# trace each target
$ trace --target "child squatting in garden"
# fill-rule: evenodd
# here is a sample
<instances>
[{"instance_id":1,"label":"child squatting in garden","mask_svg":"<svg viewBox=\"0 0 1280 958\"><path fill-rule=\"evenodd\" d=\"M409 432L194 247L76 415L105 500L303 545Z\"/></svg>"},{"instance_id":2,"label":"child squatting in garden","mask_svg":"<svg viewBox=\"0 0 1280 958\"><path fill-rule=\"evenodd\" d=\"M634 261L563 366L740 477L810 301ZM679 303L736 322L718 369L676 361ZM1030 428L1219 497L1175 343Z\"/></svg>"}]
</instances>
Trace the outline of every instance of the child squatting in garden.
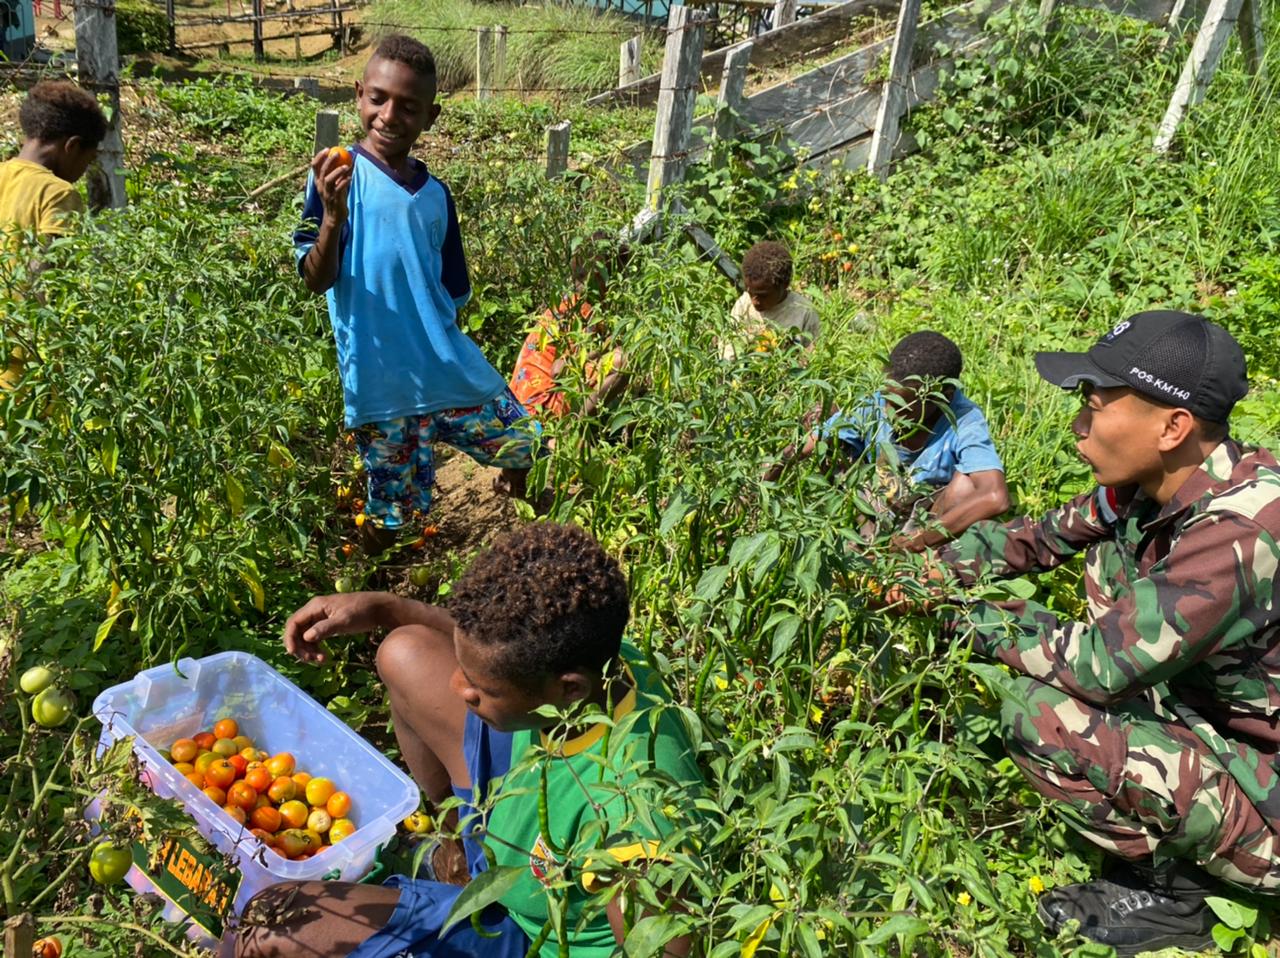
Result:
<instances>
[{"instance_id":1,"label":"child squatting in garden","mask_svg":"<svg viewBox=\"0 0 1280 958\"><path fill-rule=\"evenodd\" d=\"M445 442L484 464L502 468L499 489L522 496L535 445L530 431L516 424L527 415L501 376L457 325L457 313L472 294L455 205L448 188L409 153L421 134L438 118L435 59L425 45L404 35L390 35L379 44L354 90L365 139L348 151L320 151L312 161L301 228L293 235L299 271L309 290L326 293L343 384L346 428L353 431L367 474L366 513L371 520L360 527L367 550L378 551L389 546L414 514L429 511L435 478L433 442Z\"/></svg>"},{"instance_id":2,"label":"child squatting in garden","mask_svg":"<svg viewBox=\"0 0 1280 958\"><path fill-rule=\"evenodd\" d=\"M798 452L793 445L784 452L782 461L769 467L762 478L776 482L787 463L812 456L822 443L835 439L833 452L843 463L868 462L876 464L881 486L877 496L899 529L893 545L908 551L919 551L957 535L977 521L997 517L1011 506L1003 468L981 409L963 394L956 383L964 367L961 352L954 342L938 332L926 330L907 335L891 351L886 370L887 386L862 402L851 415L837 411L809 435ZM927 510L933 521L920 523L916 510Z\"/></svg>"},{"instance_id":3,"label":"child squatting in garden","mask_svg":"<svg viewBox=\"0 0 1280 958\"><path fill-rule=\"evenodd\" d=\"M283 639L288 650L306 662L325 660L324 640L384 628L391 631L377 649L377 670L388 688L397 742L417 782L434 804L453 796L486 810L482 840L498 868L518 868L519 879L482 918L483 935L465 919L442 932L444 921L463 888L427 878L393 876L382 886L336 882L285 883L262 891L245 911L273 916L223 939L222 958L295 955L376 958L408 955L522 958L535 940L541 956L559 955L559 936L549 923L551 900L567 894L566 942L574 958L607 958L625 937L620 894L603 907L589 903L588 895L611 870L619 881L664 855L658 829L675 828L675 814L652 811L652 806L690 808L704 786L687 732L657 678L622 637L629 617L629 595L622 568L587 533L573 526L538 523L518 528L479 556L454 587L447 610L391 594L359 593L315 597L288 619ZM465 855L471 877L488 867L478 838L467 837ZM546 705L573 713L565 725L536 713ZM656 771L669 783L653 801L645 801ZM689 942L678 938L666 944L666 955L686 955ZM591 720L591 711L611 717L612 727ZM476 816L461 816L466 832ZM435 854L436 875L446 855Z\"/></svg>"},{"instance_id":4,"label":"child squatting in garden","mask_svg":"<svg viewBox=\"0 0 1280 958\"><path fill-rule=\"evenodd\" d=\"M631 253L608 233L596 232L572 254L570 266L574 289L555 309L546 309L522 346L511 377L511 391L533 417L558 419L571 411L570 398L566 393L567 368L578 358L584 384L590 391L582 403L581 413L591 417L601 405L618 394L626 385L625 352L608 342L608 331L598 314L615 274L624 267Z\"/></svg>"},{"instance_id":5,"label":"child squatting in garden","mask_svg":"<svg viewBox=\"0 0 1280 958\"><path fill-rule=\"evenodd\" d=\"M811 301L803 295L790 289L793 272L792 256L784 245L774 241L761 241L752 246L743 257L742 276L745 289L731 310L732 332L729 338L720 344L721 357L731 361L742 352L773 345L781 333L811 346L821 332L820 318Z\"/></svg>"}]
</instances>

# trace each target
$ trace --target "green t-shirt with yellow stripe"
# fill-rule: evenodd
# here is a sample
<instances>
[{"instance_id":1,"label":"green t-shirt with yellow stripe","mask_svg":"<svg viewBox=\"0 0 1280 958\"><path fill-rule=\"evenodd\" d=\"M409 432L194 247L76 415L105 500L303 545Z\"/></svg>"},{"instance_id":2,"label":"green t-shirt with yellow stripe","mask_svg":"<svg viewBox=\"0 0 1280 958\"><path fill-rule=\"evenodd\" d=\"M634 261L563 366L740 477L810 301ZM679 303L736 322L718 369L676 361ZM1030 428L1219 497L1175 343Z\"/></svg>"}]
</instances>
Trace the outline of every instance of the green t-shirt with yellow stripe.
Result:
<instances>
[{"instance_id":1,"label":"green t-shirt with yellow stripe","mask_svg":"<svg viewBox=\"0 0 1280 958\"><path fill-rule=\"evenodd\" d=\"M578 928L589 891L597 883L590 864L606 856L623 863L662 856L660 840L672 830L668 820L692 811L692 799L704 785L685 726L658 679L634 648L624 644L622 653L629 688L612 710L613 726L596 722L574 737L557 739L532 730L513 734L511 768L498 786L496 801L487 818L486 843L499 866L524 869L515 886L500 899L531 941L539 935L553 907L567 899L566 927L573 958L603 958L614 953L617 945L602 908ZM680 809L651 807L667 779L678 784L675 795ZM558 955L558 938L552 931L540 953L547 958ZM547 836L542 833L540 807L545 775Z\"/></svg>"}]
</instances>

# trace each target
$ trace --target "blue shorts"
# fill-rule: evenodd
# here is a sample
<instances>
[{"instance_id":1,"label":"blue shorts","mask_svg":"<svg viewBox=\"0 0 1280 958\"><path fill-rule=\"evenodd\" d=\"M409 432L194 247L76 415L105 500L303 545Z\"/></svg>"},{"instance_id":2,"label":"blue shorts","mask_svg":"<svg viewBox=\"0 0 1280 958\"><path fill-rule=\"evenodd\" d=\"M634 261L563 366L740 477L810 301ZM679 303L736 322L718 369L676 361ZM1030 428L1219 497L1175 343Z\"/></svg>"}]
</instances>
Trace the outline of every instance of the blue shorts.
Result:
<instances>
[{"instance_id":1,"label":"blue shorts","mask_svg":"<svg viewBox=\"0 0 1280 958\"><path fill-rule=\"evenodd\" d=\"M462 451L483 465L514 469L529 469L533 463L537 427L531 422L517 426L528 414L508 388L484 405L364 424L354 430L357 447L366 469L367 480L365 514L384 528L399 529L411 521L415 514L425 516L431 508L435 474L433 442L440 441Z\"/></svg>"},{"instance_id":2,"label":"blue shorts","mask_svg":"<svg viewBox=\"0 0 1280 958\"><path fill-rule=\"evenodd\" d=\"M384 884L400 889L400 899L388 924L350 953L350 958L509 958L525 958L530 942L521 928L499 907L493 905L480 915L485 935L478 934L469 920L456 924L442 937L439 931L463 887L456 885L396 875ZM463 748L473 788L453 790L469 807L458 812L467 836L464 840L469 868L473 876L486 869L482 846L471 835L475 821L470 805L476 795L484 796L492 780L506 773L511 764L511 735L493 731L469 711L466 718Z\"/></svg>"}]
</instances>

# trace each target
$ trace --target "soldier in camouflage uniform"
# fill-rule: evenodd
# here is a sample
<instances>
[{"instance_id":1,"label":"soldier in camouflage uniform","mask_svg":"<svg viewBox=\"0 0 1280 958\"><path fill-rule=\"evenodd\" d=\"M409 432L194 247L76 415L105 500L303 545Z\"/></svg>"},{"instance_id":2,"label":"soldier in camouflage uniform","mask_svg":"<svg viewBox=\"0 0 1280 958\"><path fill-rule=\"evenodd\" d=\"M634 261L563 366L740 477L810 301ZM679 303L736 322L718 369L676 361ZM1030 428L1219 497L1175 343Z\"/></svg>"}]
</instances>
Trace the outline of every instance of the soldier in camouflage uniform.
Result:
<instances>
[{"instance_id":1,"label":"soldier in camouflage uniform","mask_svg":"<svg viewBox=\"0 0 1280 958\"><path fill-rule=\"evenodd\" d=\"M966 611L979 649L1012 667L1018 677L1002 713L1008 751L1038 791L1056 801L1072 827L1120 861L1105 878L1056 890L1041 899L1040 913L1051 933L1076 918L1083 934L1128 954L1165 946L1200 947L1210 944L1211 913L1204 903L1218 879L1259 891L1280 889L1280 466L1269 451L1241 446L1227 434L1228 414L1247 389L1243 353L1228 332L1196 315L1164 311L1141 313L1119 324L1086 353L1040 353L1035 360L1044 379L1081 393L1083 403L1072 429L1099 485L1038 519L980 523L938 553L941 569L964 584L1052 569L1083 550L1086 555L1087 621L1067 621L1035 602L975 603Z\"/></svg>"}]
</instances>

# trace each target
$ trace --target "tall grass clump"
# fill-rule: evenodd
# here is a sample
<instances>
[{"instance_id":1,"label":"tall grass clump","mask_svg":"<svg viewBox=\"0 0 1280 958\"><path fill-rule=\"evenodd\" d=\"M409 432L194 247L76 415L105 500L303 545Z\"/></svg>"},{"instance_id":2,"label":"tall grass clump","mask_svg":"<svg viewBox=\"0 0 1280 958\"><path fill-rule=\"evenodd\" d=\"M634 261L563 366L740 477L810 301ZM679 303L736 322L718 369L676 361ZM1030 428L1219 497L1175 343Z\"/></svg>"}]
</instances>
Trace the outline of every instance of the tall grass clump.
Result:
<instances>
[{"instance_id":1,"label":"tall grass clump","mask_svg":"<svg viewBox=\"0 0 1280 958\"><path fill-rule=\"evenodd\" d=\"M661 63L663 39L660 33L645 31L640 22L615 13L569 4L527 5L477 2L473 0L387 0L372 7L368 19L377 23L397 25L380 27L383 33L406 31L422 39L434 52L442 90L460 90L474 85L476 64L476 28L502 24L509 28L504 76L495 78L498 87L516 90L581 92L603 90L616 85L619 43L641 32L646 34L642 47L642 70L655 73Z\"/></svg>"}]
</instances>

